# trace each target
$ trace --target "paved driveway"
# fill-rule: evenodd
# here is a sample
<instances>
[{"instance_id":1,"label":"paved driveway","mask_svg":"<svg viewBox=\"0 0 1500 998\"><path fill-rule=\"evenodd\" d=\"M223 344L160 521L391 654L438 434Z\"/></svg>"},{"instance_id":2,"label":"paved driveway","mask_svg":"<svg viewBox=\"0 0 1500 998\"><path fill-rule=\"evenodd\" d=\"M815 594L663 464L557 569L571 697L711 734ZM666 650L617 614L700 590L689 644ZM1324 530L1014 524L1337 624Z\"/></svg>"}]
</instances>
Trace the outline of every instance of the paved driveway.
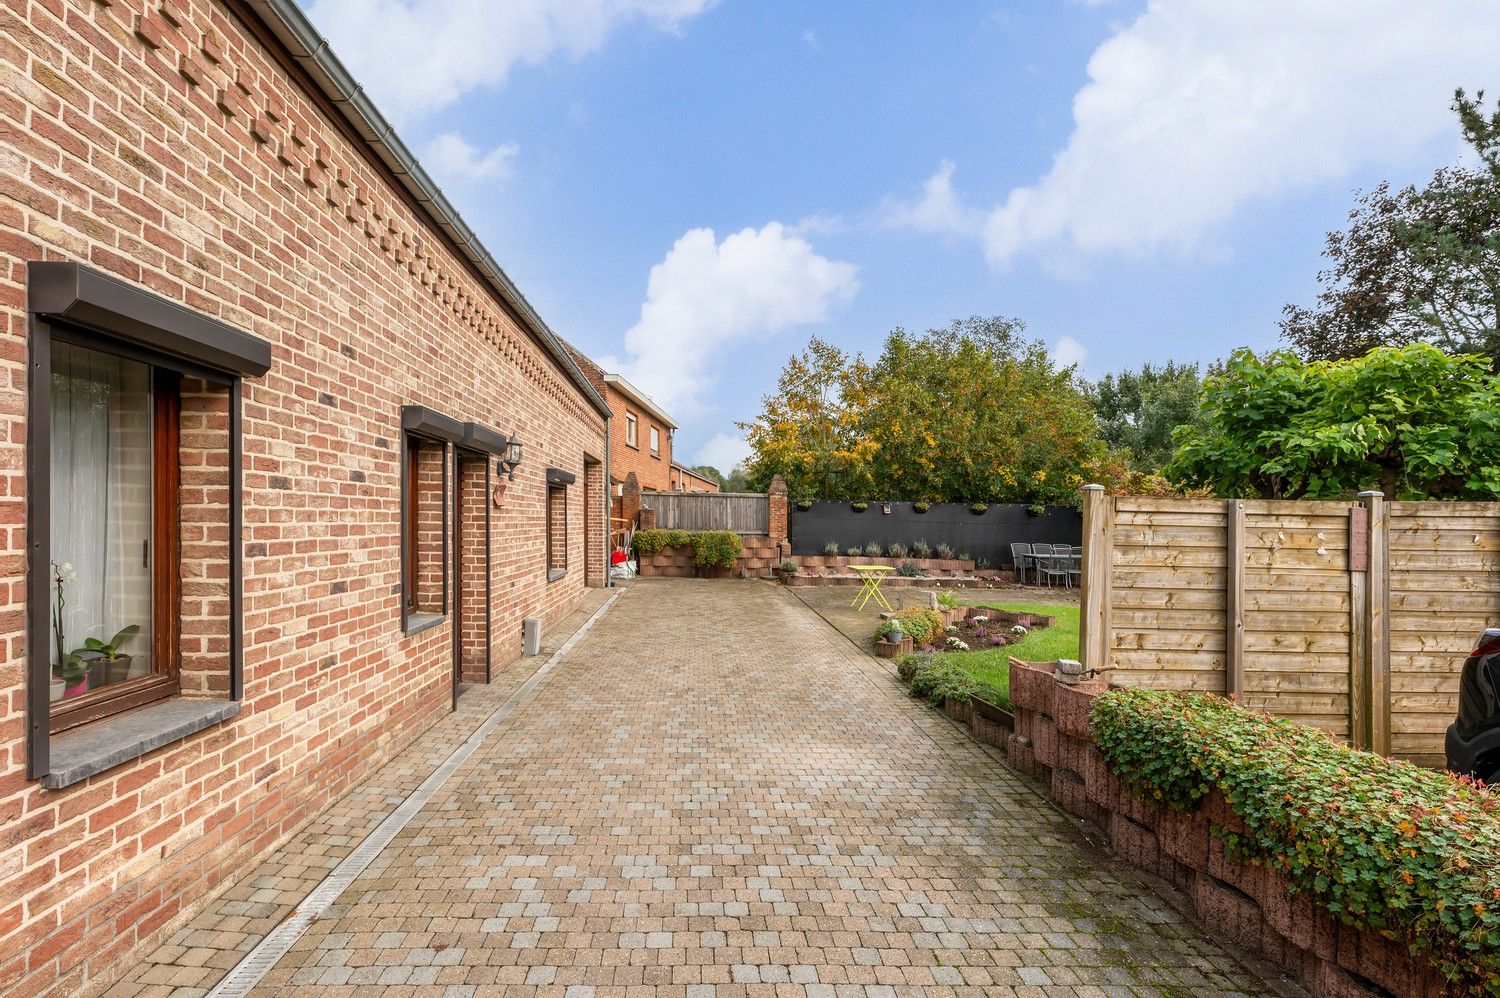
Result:
<instances>
[{"instance_id":1,"label":"paved driveway","mask_svg":"<svg viewBox=\"0 0 1500 998\"><path fill-rule=\"evenodd\" d=\"M947 721L906 698L883 665L865 656L789 594L765 584L646 580L635 583L470 758L261 983L259 993L331 992L599 996L1200 994L1262 993L1253 976L1112 864L1021 780ZM212 913L195 927L202 944L213 930ZM194 949L190 933L179 938L175 960Z\"/></svg>"}]
</instances>

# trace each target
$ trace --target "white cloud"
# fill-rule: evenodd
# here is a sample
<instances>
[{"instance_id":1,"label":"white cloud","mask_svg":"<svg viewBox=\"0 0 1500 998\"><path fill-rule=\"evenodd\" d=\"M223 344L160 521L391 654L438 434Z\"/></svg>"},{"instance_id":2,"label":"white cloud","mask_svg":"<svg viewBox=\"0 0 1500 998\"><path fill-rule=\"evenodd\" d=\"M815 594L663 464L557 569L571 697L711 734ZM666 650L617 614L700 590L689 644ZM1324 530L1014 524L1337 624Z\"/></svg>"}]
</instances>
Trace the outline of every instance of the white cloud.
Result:
<instances>
[{"instance_id":1,"label":"white cloud","mask_svg":"<svg viewBox=\"0 0 1500 998\"><path fill-rule=\"evenodd\" d=\"M1052 349L1052 356L1057 368L1064 368L1074 365L1083 365L1087 360L1089 353L1088 349L1081 343L1072 337L1065 335L1059 339Z\"/></svg>"},{"instance_id":2,"label":"white cloud","mask_svg":"<svg viewBox=\"0 0 1500 998\"><path fill-rule=\"evenodd\" d=\"M382 110L399 123L447 107L472 89L502 85L515 64L539 64L557 53L576 58L599 50L612 30L628 22L643 22L661 31L674 32L717 0L410 0L315 0L308 13Z\"/></svg>"},{"instance_id":3,"label":"white cloud","mask_svg":"<svg viewBox=\"0 0 1500 998\"><path fill-rule=\"evenodd\" d=\"M514 143L504 143L483 154L457 132L448 132L439 135L428 144L423 153L423 165L429 169L442 181L457 183L474 183L482 181L503 182L514 175L514 161L520 148Z\"/></svg>"},{"instance_id":4,"label":"white cloud","mask_svg":"<svg viewBox=\"0 0 1500 998\"><path fill-rule=\"evenodd\" d=\"M886 200L877 211L877 224L886 228L904 228L926 233L953 236L979 236L984 226L984 213L979 209L961 204L955 193L952 181L955 166L951 161L943 160L936 173L925 182L921 198L914 202Z\"/></svg>"},{"instance_id":5,"label":"white cloud","mask_svg":"<svg viewBox=\"0 0 1500 998\"><path fill-rule=\"evenodd\" d=\"M726 475L751 455L751 448L743 436L720 432L713 436L698 449L694 461L695 465L710 465Z\"/></svg>"},{"instance_id":6,"label":"white cloud","mask_svg":"<svg viewBox=\"0 0 1500 998\"><path fill-rule=\"evenodd\" d=\"M602 358L605 369L619 371L675 414L688 415L700 408L702 395L714 384L716 355L734 339L774 333L788 327L823 322L833 308L850 300L859 288L855 265L822 257L805 239L791 233L777 221L758 230L747 228L718 241L710 228L688 230L651 271L639 322L625 334L626 359Z\"/></svg>"},{"instance_id":7,"label":"white cloud","mask_svg":"<svg viewBox=\"0 0 1500 998\"><path fill-rule=\"evenodd\" d=\"M1223 223L1255 202L1347 177L1358 168L1421 168L1457 146L1457 128L1449 106L1454 86L1477 88L1493 80L1500 25L1500 3L1477 0L1265 0L1255 3L1205 3L1200 0L1153 0L1142 15L1121 27L1093 53L1087 68L1089 80L1073 99L1073 132L1043 177L1014 191L984 219L982 239L990 262L1001 268L1023 254L1041 254L1049 265L1066 268L1081 253L1118 252L1140 254L1163 248L1200 253ZM963 234L973 216L952 190L950 165L927 182L922 200L891 216L907 227L940 234Z\"/></svg>"}]
</instances>

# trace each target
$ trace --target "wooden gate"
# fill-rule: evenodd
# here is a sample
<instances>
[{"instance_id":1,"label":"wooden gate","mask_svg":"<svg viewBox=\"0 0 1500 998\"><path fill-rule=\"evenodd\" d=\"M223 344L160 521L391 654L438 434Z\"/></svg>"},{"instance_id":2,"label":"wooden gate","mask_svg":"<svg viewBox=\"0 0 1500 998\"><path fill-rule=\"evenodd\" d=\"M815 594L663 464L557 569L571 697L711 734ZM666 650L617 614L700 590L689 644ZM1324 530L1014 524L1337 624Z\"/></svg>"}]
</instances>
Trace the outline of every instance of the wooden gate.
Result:
<instances>
[{"instance_id":1,"label":"wooden gate","mask_svg":"<svg viewBox=\"0 0 1500 998\"><path fill-rule=\"evenodd\" d=\"M769 505L767 495L748 493L641 493L641 508L655 511L657 528L675 530L718 530L749 534L767 534L769 530Z\"/></svg>"}]
</instances>

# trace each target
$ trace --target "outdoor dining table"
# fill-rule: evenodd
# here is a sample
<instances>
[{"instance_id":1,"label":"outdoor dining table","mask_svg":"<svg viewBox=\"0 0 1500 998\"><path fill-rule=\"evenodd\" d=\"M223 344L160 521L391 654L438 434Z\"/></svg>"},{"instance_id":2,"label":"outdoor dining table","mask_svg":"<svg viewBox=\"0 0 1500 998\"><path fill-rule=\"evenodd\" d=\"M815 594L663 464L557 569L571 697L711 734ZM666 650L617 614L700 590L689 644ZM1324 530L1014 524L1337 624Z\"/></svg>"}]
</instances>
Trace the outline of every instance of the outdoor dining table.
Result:
<instances>
[{"instance_id":1,"label":"outdoor dining table","mask_svg":"<svg viewBox=\"0 0 1500 998\"><path fill-rule=\"evenodd\" d=\"M885 575L893 570L892 566L884 565L863 564L857 565L853 564L846 566L862 579L862 586L850 607L860 611L872 597L887 611L894 610L881 592L880 585Z\"/></svg>"}]
</instances>

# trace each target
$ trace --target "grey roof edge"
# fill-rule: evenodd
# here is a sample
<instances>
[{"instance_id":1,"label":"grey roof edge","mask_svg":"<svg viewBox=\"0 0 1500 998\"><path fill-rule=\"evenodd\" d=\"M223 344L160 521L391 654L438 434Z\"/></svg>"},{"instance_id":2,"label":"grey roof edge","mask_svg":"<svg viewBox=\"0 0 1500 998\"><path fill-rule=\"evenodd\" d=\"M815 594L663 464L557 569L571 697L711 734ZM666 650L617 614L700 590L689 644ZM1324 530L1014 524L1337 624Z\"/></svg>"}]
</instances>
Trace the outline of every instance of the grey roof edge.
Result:
<instances>
[{"instance_id":1,"label":"grey roof edge","mask_svg":"<svg viewBox=\"0 0 1500 998\"><path fill-rule=\"evenodd\" d=\"M528 329L599 414L607 420L612 415L606 403L575 364L558 337L532 307L417 160L310 21L293 0L246 0L248 7L263 22L382 161L475 267L483 273L499 297L514 309Z\"/></svg>"}]
</instances>

